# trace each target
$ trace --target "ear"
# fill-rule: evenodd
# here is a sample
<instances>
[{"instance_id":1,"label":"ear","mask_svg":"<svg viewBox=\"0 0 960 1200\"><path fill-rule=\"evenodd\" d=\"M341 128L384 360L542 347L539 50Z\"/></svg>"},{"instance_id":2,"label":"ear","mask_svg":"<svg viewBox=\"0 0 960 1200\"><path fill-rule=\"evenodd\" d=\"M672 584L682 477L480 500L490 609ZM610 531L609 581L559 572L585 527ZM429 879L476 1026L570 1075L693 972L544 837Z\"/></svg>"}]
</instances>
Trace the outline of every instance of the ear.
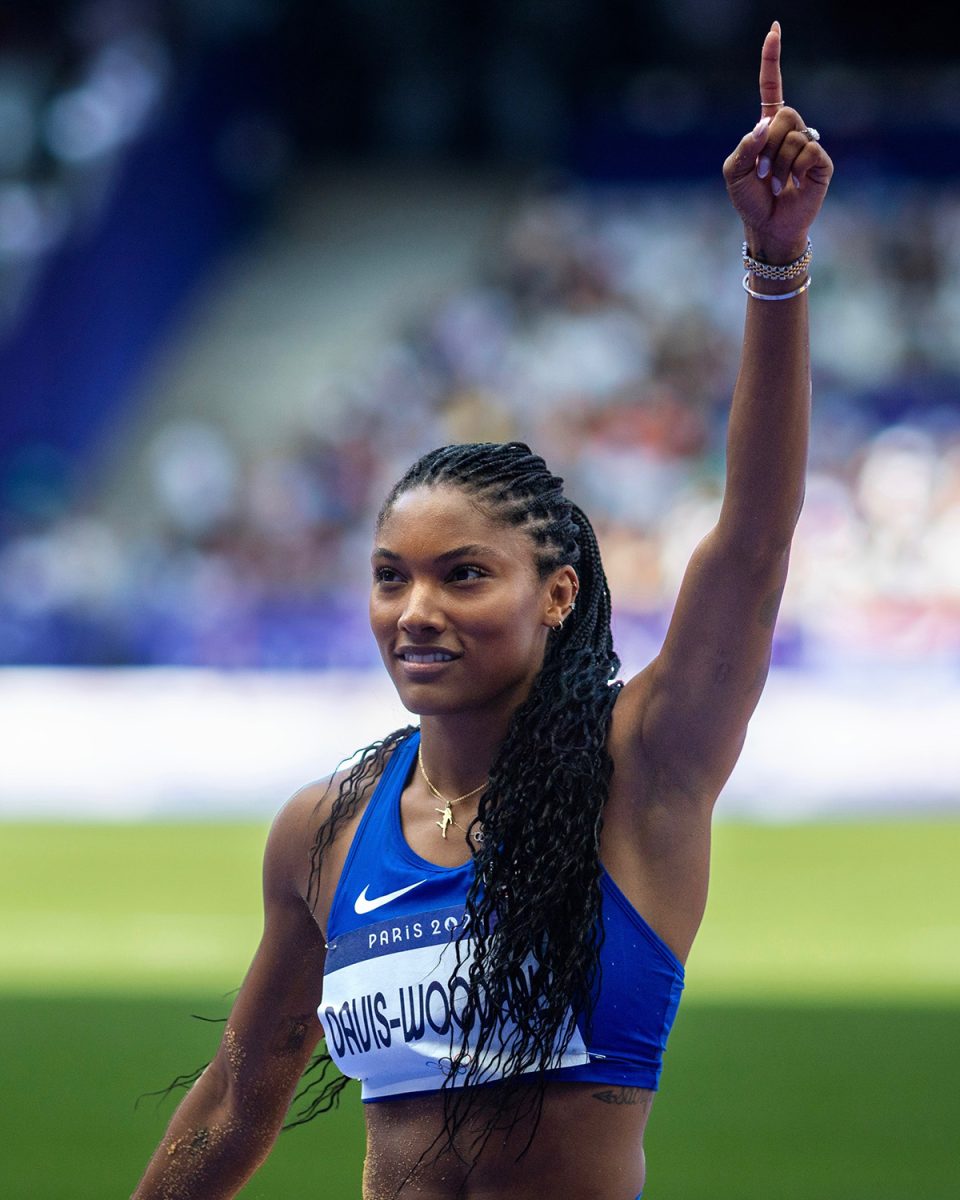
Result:
<instances>
[{"instance_id":1,"label":"ear","mask_svg":"<svg viewBox=\"0 0 960 1200\"><path fill-rule=\"evenodd\" d=\"M575 570L571 565L564 565L556 570L545 582L547 606L544 613L543 624L555 629L560 628L573 610L579 589L579 580Z\"/></svg>"}]
</instances>

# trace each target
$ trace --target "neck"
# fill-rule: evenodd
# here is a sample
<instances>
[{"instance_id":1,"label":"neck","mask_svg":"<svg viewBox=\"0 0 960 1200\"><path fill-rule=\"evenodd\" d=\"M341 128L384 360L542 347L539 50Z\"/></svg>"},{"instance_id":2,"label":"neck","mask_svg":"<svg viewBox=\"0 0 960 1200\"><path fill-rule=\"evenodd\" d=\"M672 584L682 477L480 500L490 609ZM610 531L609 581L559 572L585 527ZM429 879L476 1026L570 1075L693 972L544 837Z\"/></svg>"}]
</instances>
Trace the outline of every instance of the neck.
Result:
<instances>
[{"instance_id":1,"label":"neck","mask_svg":"<svg viewBox=\"0 0 960 1200\"><path fill-rule=\"evenodd\" d=\"M421 750L427 771L432 782L445 797L459 796L483 782L489 774L505 737L510 717L492 723L487 715L482 720L462 713L455 716L430 716L421 719Z\"/></svg>"}]
</instances>

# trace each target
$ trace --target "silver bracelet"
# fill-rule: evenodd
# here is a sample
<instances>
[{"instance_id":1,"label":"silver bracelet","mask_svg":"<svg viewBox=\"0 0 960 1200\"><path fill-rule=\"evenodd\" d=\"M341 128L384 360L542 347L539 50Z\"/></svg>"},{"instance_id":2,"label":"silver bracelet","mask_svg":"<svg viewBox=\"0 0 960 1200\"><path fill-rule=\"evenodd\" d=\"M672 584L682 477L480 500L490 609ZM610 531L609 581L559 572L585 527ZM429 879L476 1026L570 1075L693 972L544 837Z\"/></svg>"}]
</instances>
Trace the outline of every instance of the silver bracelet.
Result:
<instances>
[{"instance_id":1,"label":"silver bracelet","mask_svg":"<svg viewBox=\"0 0 960 1200\"><path fill-rule=\"evenodd\" d=\"M788 281L802 276L806 271L811 261L813 249L812 243L808 237L806 248L803 254L788 264L776 265L766 263L750 255L746 240L742 244L743 266L745 271L763 279L779 281Z\"/></svg>"},{"instance_id":2,"label":"silver bracelet","mask_svg":"<svg viewBox=\"0 0 960 1200\"><path fill-rule=\"evenodd\" d=\"M808 290L812 282L812 276L808 275L803 284L791 292L779 294L767 294L758 292L750 288L748 281L751 275L748 273L743 276L742 287L753 298L764 301L775 301L788 300L796 297Z\"/></svg>"}]
</instances>

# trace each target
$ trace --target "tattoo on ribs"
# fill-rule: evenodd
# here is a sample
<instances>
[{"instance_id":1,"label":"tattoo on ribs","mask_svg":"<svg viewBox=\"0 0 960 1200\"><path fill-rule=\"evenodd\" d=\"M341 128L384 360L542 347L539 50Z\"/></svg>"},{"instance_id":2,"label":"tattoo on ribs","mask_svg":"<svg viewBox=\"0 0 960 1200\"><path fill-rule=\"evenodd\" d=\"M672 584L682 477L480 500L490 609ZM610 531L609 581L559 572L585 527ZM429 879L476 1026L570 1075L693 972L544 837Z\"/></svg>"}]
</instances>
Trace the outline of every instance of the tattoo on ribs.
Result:
<instances>
[{"instance_id":1,"label":"tattoo on ribs","mask_svg":"<svg viewBox=\"0 0 960 1200\"><path fill-rule=\"evenodd\" d=\"M594 1098L606 1104L618 1106L634 1106L649 1101L649 1097L639 1088L634 1087L620 1086L592 1094Z\"/></svg>"}]
</instances>

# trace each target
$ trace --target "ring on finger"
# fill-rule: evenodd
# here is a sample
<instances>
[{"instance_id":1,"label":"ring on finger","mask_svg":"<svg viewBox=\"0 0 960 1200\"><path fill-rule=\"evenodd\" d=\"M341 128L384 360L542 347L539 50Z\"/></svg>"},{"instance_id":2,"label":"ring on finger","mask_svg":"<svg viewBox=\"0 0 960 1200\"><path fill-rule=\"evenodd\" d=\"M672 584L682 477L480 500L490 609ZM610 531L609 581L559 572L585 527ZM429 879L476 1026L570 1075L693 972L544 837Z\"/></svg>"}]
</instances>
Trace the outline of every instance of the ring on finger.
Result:
<instances>
[{"instance_id":1,"label":"ring on finger","mask_svg":"<svg viewBox=\"0 0 960 1200\"><path fill-rule=\"evenodd\" d=\"M761 102L761 109L772 107L778 109L784 106L784 102L781 98L780 100L772 102Z\"/></svg>"},{"instance_id":2,"label":"ring on finger","mask_svg":"<svg viewBox=\"0 0 960 1200\"><path fill-rule=\"evenodd\" d=\"M799 131L805 136L809 142L820 142L821 136L818 130L812 127L805 127Z\"/></svg>"}]
</instances>

